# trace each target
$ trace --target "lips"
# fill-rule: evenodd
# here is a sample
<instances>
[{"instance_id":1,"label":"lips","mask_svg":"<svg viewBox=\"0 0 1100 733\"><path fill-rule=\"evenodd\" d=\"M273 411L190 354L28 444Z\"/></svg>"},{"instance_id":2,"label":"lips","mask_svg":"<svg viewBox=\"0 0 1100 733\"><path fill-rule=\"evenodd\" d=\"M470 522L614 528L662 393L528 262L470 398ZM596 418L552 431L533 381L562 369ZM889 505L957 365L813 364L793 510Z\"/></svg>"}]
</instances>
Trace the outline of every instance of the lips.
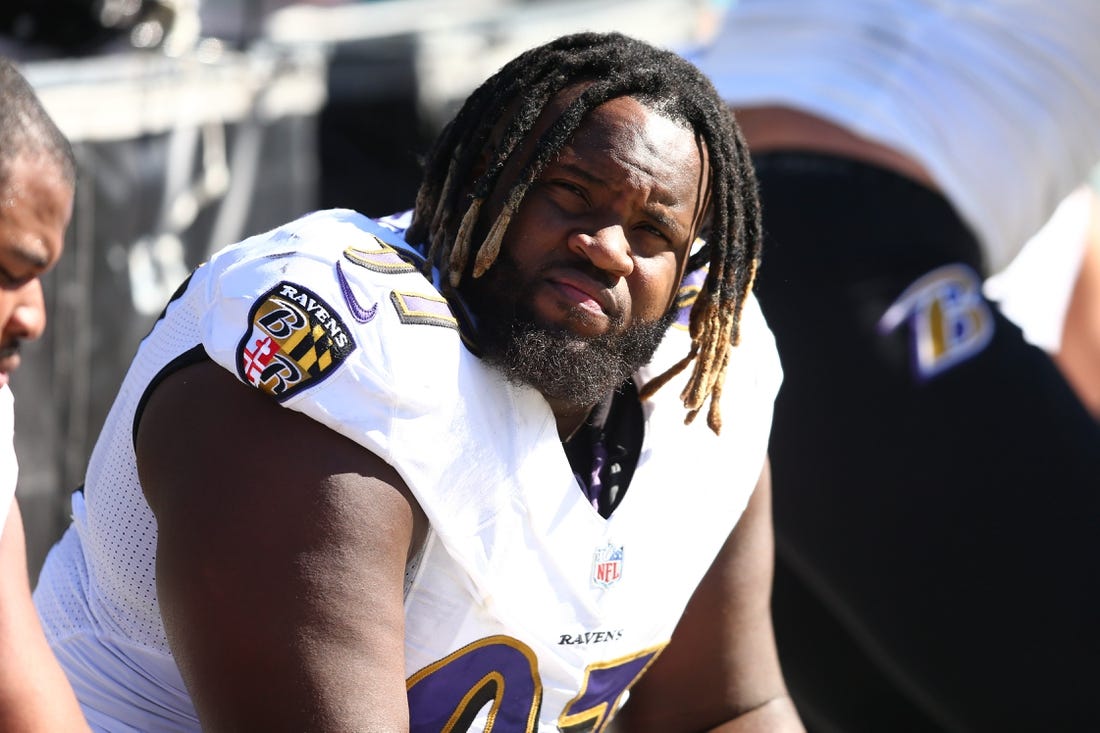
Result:
<instances>
[{"instance_id":1,"label":"lips","mask_svg":"<svg viewBox=\"0 0 1100 733\"><path fill-rule=\"evenodd\" d=\"M557 271L546 276L545 280L554 288L556 292L566 300L580 307L611 319L618 312L613 296L609 288L594 278L578 270L571 269Z\"/></svg>"}]
</instances>

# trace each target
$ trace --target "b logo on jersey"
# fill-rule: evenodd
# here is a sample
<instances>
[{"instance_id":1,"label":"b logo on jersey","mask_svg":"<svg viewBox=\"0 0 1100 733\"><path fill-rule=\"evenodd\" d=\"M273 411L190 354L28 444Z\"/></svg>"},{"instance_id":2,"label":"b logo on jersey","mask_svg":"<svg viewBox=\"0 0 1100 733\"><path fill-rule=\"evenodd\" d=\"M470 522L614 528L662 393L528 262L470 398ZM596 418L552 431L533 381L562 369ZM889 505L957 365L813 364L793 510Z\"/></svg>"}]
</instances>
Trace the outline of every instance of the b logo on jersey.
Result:
<instances>
[{"instance_id":1,"label":"b logo on jersey","mask_svg":"<svg viewBox=\"0 0 1100 733\"><path fill-rule=\"evenodd\" d=\"M334 310L317 295L305 287L283 281L260 298L250 311L249 329L237 350L237 369L242 379L282 401L304 388L315 384L331 374L355 347L352 337Z\"/></svg>"},{"instance_id":2,"label":"b logo on jersey","mask_svg":"<svg viewBox=\"0 0 1100 733\"><path fill-rule=\"evenodd\" d=\"M608 588L615 584L621 579L623 571L623 560L624 554L622 545L617 547L609 543L605 546L597 549L594 554L591 578L593 585L604 588Z\"/></svg>"},{"instance_id":3,"label":"b logo on jersey","mask_svg":"<svg viewBox=\"0 0 1100 733\"><path fill-rule=\"evenodd\" d=\"M920 379L927 380L980 353L991 341L994 329L991 309L982 296L980 277L970 268L959 263L933 270L910 285L882 316L878 325L880 333L889 333L906 321L910 321L911 353L914 371Z\"/></svg>"}]
</instances>

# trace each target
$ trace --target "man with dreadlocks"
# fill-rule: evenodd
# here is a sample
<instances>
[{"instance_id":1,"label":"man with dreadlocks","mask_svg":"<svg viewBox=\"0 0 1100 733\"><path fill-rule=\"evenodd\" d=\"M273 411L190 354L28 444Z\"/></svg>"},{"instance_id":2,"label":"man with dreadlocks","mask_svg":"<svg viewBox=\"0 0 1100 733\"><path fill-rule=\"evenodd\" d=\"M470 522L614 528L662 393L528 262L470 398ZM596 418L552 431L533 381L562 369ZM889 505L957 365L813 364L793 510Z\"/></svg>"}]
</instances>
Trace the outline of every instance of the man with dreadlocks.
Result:
<instances>
[{"instance_id":1,"label":"man with dreadlocks","mask_svg":"<svg viewBox=\"0 0 1100 733\"><path fill-rule=\"evenodd\" d=\"M760 241L759 212L745 148L709 82L680 57L622 36L582 34L563 38L519 56L473 93L432 150L412 217L374 221L347 210L319 212L225 249L193 273L140 348L94 452L84 488L74 496L74 524L49 557L35 598L92 726L111 730L604 731L614 724L627 731L801 730L777 665L769 613L771 553L766 437L780 376L773 341L750 294Z\"/></svg>"}]
</instances>

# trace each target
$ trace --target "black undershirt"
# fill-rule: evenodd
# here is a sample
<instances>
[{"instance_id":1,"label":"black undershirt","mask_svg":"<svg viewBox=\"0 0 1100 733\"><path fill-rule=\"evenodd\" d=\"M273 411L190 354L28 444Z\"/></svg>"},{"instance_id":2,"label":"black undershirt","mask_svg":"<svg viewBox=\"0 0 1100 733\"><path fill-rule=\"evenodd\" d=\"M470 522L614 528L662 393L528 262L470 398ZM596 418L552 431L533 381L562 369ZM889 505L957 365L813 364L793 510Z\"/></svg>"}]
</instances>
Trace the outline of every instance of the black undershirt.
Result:
<instances>
[{"instance_id":1,"label":"black undershirt","mask_svg":"<svg viewBox=\"0 0 1100 733\"><path fill-rule=\"evenodd\" d=\"M609 394L606 399L596 405L584 423L569 440L563 442L563 448L579 484L587 492L599 492L594 498L594 505L603 518L609 517L624 497L637 464L644 434L644 418L637 390L632 380L628 380L619 390Z\"/></svg>"}]
</instances>

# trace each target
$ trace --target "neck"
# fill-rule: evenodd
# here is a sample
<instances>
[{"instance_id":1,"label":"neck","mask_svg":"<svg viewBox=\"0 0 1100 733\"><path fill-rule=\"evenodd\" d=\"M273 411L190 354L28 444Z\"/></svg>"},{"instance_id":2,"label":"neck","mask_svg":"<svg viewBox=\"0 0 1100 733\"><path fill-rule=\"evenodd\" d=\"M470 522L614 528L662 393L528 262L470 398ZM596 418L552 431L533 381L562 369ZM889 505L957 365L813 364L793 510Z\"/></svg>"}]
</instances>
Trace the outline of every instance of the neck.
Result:
<instances>
[{"instance_id":1,"label":"neck","mask_svg":"<svg viewBox=\"0 0 1100 733\"><path fill-rule=\"evenodd\" d=\"M581 406L555 399L547 399L555 418L559 437L562 442L568 441L584 423L593 409L593 405Z\"/></svg>"}]
</instances>

